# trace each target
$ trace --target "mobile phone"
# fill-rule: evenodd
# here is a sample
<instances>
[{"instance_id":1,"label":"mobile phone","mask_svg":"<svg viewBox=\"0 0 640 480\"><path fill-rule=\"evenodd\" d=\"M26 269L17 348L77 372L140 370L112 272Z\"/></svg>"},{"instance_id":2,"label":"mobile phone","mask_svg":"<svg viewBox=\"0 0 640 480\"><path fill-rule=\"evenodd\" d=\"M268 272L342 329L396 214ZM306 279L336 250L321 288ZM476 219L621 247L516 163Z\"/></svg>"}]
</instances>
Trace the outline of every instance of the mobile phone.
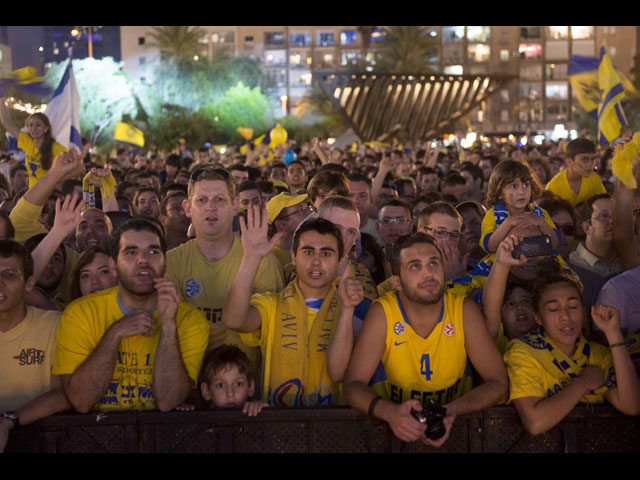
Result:
<instances>
[{"instance_id":1,"label":"mobile phone","mask_svg":"<svg viewBox=\"0 0 640 480\"><path fill-rule=\"evenodd\" d=\"M528 237L519 242L515 247L512 253L512 258L519 259L521 255L524 255L528 258L532 257L545 256L551 255L553 252L550 235L540 235L538 236Z\"/></svg>"}]
</instances>

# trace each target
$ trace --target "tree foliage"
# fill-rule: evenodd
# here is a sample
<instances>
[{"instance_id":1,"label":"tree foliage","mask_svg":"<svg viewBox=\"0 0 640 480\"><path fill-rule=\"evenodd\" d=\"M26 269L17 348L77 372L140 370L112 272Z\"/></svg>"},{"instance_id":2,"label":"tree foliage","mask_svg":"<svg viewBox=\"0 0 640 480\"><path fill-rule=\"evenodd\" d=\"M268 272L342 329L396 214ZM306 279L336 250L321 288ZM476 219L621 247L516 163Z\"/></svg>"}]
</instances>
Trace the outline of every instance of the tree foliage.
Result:
<instances>
[{"instance_id":1,"label":"tree foliage","mask_svg":"<svg viewBox=\"0 0 640 480\"><path fill-rule=\"evenodd\" d=\"M180 65L184 63L188 63L196 55L201 54L202 46L200 40L206 32L201 27L177 26L155 26L146 34L153 40L146 46L160 49L162 59L174 59Z\"/></svg>"},{"instance_id":2,"label":"tree foliage","mask_svg":"<svg viewBox=\"0 0 640 480\"><path fill-rule=\"evenodd\" d=\"M403 73L414 73L431 72L433 67L428 60L429 56L438 52L438 43L427 35L423 27L417 26L393 26L387 29L385 38L380 45L380 59L377 65L377 70L382 72Z\"/></svg>"},{"instance_id":3,"label":"tree foliage","mask_svg":"<svg viewBox=\"0 0 640 480\"><path fill-rule=\"evenodd\" d=\"M115 125L124 115L136 115L136 102L127 77L122 70L123 62L115 62L111 56L98 60L93 58L75 59L71 62L81 102L80 107L80 128L82 136L93 145L104 144L112 137ZM44 78L45 83L55 90L61 79L67 65L66 61L53 65L47 72Z\"/></svg>"}]
</instances>

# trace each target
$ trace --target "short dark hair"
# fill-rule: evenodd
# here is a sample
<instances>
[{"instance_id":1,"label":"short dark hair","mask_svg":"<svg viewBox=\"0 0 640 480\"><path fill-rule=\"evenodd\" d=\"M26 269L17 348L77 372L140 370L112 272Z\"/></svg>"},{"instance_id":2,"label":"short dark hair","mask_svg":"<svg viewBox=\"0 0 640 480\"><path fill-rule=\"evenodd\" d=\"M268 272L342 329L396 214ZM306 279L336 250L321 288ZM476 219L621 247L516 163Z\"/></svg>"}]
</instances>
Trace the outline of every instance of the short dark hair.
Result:
<instances>
[{"instance_id":1,"label":"short dark hair","mask_svg":"<svg viewBox=\"0 0 640 480\"><path fill-rule=\"evenodd\" d=\"M195 185L198 181L211 180L222 181L226 183L229 195L232 200L235 196L235 185L228 171L222 168L218 168L209 166L200 166L193 169L188 184L188 198L191 199Z\"/></svg>"},{"instance_id":2,"label":"short dark hair","mask_svg":"<svg viewBox=\"0 0 640 480\"><path fill-rule=\"evenodd\" d=\"M342 236L338 227L333 223L328 220L321 218L310 218L312 219L305 220L298 228L294 234L292 245L292 249L295 255L298 249L301 235L308 231L314 231L323 235L332 235L337 239L339 258L341 259L344 254L344 249Z\"/></svg>"},{"instance_id":3,"label":"short dark hair","mask_svg":"<svg viewBox=\"0 0 640 480\"><path fill-rule=\"evenodd\" d=\"M180 156L176 154L173 154L169 155L165 163L166 166L173 166L179 168L183 167L183 162Z\"/></svg>"},{"instance_id":4,"label":"short dark hair","mask_svg":"<svg viewBox=\"0 0 640 480\"><path fill-rule=\"evenodd\" d=\"M566 211L571 216L574 226L578 220L578 213L576 209L571 202L563 198L556 196L549 198L542 199L538 204L541 208L548 212L551 217L560 211Z\"/></svg>"},{"instance_id":5,"label":"short dark hair","mask_svg":"<svg viewBox=\"0 0 640 480\"><path fill-rule=\"evenodd\" d=\"M400 199L396 198L391 198L382 204L380 208L379 213L386 207L390 206L395 207L400 207L404 208L408 215L409 219L413 219L412 211L410 207L407 203Z\"/></svg>"},{"instance_id":6,"label":"short dark hair","mask_svg":"<svg viewBox=\"0 0 640 480\"><path fill-rule=\"evenodd\" d=\"M313 202L321 192L327 192L337 188L337 195L346 196L350 196L349 187L350 184L348 178L342 173L330 170L322 170L311 179L306 190Z\"/></svg>"},{"instance_id":7,"label":"short dark hair","mask_svg":"<svg viewBox=\"0 0 640 480\"><path fill-rule=\"evenodd\" d=\"M370 189L372 186L372 180L368 177L361 173L356 172L349 174L347 178L351 182L363 182L367 184Z\"/></svg>"},{"instance_id":8,"label":"short dark hair","mask_svg":"<svg viewBox=\"0 0 640 480\"><path fill-rule=\"evenodd\" d=\"M157 235L160 243L161 250L165 255L167 248L163 233L158 228L155 224L141 217L134 217L121 225L113 234L109 243L109 255L115 260L117 260L120 247L120 239L123 233L133 230L134 231L147 231Z\"/></svg>"},{"instance_id":9,"label":"short dark hair","mask_svg":"<svg viewBox=\"0 0 640 480\"><path fill-rule=\"evenodd\" d=\"M4 239L0 239L0 257L5 258L9 258L15 256L19 258L22 262L22 268L25 280L33 275L34 267L31 252L24 246L14 240Z\"/></svg>"},{"instance_id":10,"label":"short dark hair","mask_svg":"<svg viewBox=\"0 0 640 480\"><path fill-rule=\"evenodd\" d=\"M107 252L100 247L91 247L84 250L78 257L73 265L70 291L72 301L82 296L80 289L80 273L81 269L91 263L95 258L96 254L100 253L109 256Z\"/></svg>"},{"instance_id":11,"label":"short dark hair","mask_svg":"<svg viewBox=\"0 0 640 480\"><path fill-rule=\"evenodd\" d=\"M432 214L438 213L458 219L462 222L462 218L460 214L453 205L445 201L437 201L432 203L422 210L420 214L419 219L428 219Z\"/></svg>"},{"instance_id":12,"label":"short dark hair","mask_svg":"<svg viewBox=\"0 0 640 480\"><path fill-rule=\"evenodd\" d=\"M401 267L400 257L401 251L414 245L424 243L435 247L441 257L443 256L435 241L431 236L421 232L416 232L411 234L403 236L397 239L392 246L390 258L391 270L393 275L399 275Z\"/></svg>"},{"instance_id":13,"label":"short dark hair","mask_svg":"<svg viewBox=\"0 0 640 480\"><path fill-rule=\"evenodd\" d=\"M248 180L246 180L242 182L236 187L236 194L238 194L244 191L252 190L256 190L260 191L258 186L255 181Z\"/></svg>"},{"instance_id":14,"label":"short dark hair","mask_svg":"<svg viewBox=\"0 0 640 480\"><path fill-rule=\"evenodd\" d=\"M160 194L154 188L144 186L146 187L139 187L135 192L133 196L133 202L134 206L137 206L137 202L140 195L147 192L150 192L154 194L159 202L160 202Z\"/></svg>"},{"instance_id":15,"label":"short dark hair","mask_svg":"<svg viewBox=\"0 0 640 480\"><path fill-rule=\"evenodd\" d=\"M183 191L179 190L174 190L166 194L162 199L162 200L160 204L160 213L164 215L166 215L167 211L166 212L167 205L169 200L176 197L182 197L187 198L187 194Z\"/></svg>"},{"instance_id":16,"label":"short dark hair","mask_svg":"<svg viewBox=\"0 0 640 480\"><path fill-rule=\"evenodd\" d=\"M581 217L581 221L588 221L590 220L594 210L593 206L596 201L603 199L611 199L611 196L607 193L601 193L593 196L583 202L577 207Z\"/></svg>"},{"instance_id":17,"label":"short dark hair","mask_svg":"<svg viewBox=\"0 0 640 480\"><path fill-rule=\"evenodd\" d=\"M576 155L580 154L591 153L596 153L596 147L594 143L590 140L584 137L580 137L573 140L567 144L566 150L566 154L567 158L574 159Z\"/></svg>"},{"instance_id":18,"label":"short dark hair","mask_svg":"<svg viewBox=\"0 0 640 480\"><path fill-rule=\"evenodd\" d=\"M7 235L9 239L13 239L15 236L15 228L10 218L9 214L4 211L5 210L0 210L0 218L2 218L5 220L7 227Z\"/></svg>"},{"instance_id":19,"label":"short dark hair","mask_svg":"<svg viewBox=\"0 0 640 480\"><path fill-rule=\"evenodd\" d=\"M236 366L241 374L246 375L249 381L253 380L253 369L250 361L247 355L238 347L234 345L224 344L213 349L206 354L203 360L199 377L199 383L209 383L214 375L230 366Z\"/></svg>"}]
</instances>

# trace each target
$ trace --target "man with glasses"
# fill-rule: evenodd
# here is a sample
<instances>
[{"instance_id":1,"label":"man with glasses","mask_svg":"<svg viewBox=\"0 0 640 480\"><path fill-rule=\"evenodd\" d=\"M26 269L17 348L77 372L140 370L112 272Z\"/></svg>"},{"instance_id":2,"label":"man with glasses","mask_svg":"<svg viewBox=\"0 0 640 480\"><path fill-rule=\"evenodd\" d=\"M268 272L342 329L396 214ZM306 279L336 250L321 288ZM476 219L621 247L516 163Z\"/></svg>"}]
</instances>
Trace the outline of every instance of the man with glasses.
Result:
<instances>
[{"instance_id":1,"label":"man with glasses","mask_svg":"<svg viewBox=\"0 0 640 480\"><path fill-rule=\"evenodd\" d=\"M185 302L203 311L210 325L209 350L223 343L236 344L247 353L256 369L259 361L259 351L243 344L237 333L229 330L220 323L222 308L228 291L238 270L243 255L241 239L233 233L232 226L233 218L237 211L235 201L235 184L226 171L209 167L193 171L188 186L188 197L183 202L185 213L191 220L196 237L168 252L166 275L176 284ZM277 259L272 255L266 255L261 263L252 286L254 292L280 291L284 286L282 269Z\"/></svg>"},{"instance_id":2,"label":"man with glasses","mask_svg":"<svg viewBox=\"0 0 640 480\"><path fill-rule=\"evenodd\" d=\"M621 268L613 236L613 220L614 200L606 193L591 197L582 207L582 228L586 235L585 241L580 243L574 252L569 255L569 262L571 266L577 266L596 273L602 277L607 277L619 273Z\"/></svg>"},{"instance_id":3,"label":"man with glasses","mask_svg":"<svg viewBox=\"0 0 640 480\"><path fill-rule=\"evenodd\" d=\"M271 238L279 232L279 235L273 248L272 252L280 263L283 269L291 263L291 246L294 234L300 223L304 220L314 211L307 194L301 194L299 195L287 192L282 192L274 197L267 203L266 207Z\"/></svg>"},{"instance_id":4,"label":"man with glasses","mask_svg":"<svg viewBox=\"0 0 640 480\"><path fill-rule=\"evenodd\" d=\"M577 138L567 145L565 162L567 168L556 175L548 182L546 188L558 196L567 200L576 207L596 194L607 193L599 175L594 171L599 160L594 143L585 138Z\"/></svg>"},{"instance_id":5,"label":"man with glasses","mask_svg":"<svg viewBox=\"0 0 640 480\"><path fill-rule=\"evenodd\" d=\"M401 237L410 234L413 228L411 209L406 203L396 198L388 200L379 211L377 229L384 243L384 248L386 259L390 258L391 248L394 242Z\"/></svg>"},{"instance_id":6,"label":"man with glasses","mask_svg":"<svg viewBox=\"0 0 640 480\"><path fill-rule=\"evenodd\" d=\"M423 232L435 239L436 244L442 253L442 259L446 280L452 280L460 276L464 275L467 269L467 262L468 252L462 253L460 247L460 241L462 237L462 228L463 222L461 216L455 208L448 202L440 201L430 205L422 211L418 223L418 232Z\"/></svg>"}]
</instances>

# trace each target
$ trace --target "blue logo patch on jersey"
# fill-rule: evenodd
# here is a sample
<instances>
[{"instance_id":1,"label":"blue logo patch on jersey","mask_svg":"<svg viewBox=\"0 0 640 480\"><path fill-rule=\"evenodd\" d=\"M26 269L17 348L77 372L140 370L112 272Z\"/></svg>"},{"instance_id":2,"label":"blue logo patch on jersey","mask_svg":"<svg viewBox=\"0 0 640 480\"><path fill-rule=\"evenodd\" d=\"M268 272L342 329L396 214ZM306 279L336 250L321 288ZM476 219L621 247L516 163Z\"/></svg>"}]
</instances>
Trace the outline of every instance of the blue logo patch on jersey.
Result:
<instances>
[{"instance_id":1,"label":"blue logo patch on jersey","mask_svg":"<svg viewBox=\"0 0 640 480\"><path fill-rule=\"evenodd\" d=\"M394 326L394 331L397 335L401 335L405 333L405 326L402 322L398 321Z\"/></svg>"},{"instance_id":2,"label":"blue logo patch on jersey","mask_svg":"<svg viewBox=\"0 0 640 480\"><path fill-rule=\"evenodd\" d=\"M189 298L194 298L198 296L202 293L202 284L197 280L192 278L186 282L185 294Z\"/></svg>"}]
</instances>

